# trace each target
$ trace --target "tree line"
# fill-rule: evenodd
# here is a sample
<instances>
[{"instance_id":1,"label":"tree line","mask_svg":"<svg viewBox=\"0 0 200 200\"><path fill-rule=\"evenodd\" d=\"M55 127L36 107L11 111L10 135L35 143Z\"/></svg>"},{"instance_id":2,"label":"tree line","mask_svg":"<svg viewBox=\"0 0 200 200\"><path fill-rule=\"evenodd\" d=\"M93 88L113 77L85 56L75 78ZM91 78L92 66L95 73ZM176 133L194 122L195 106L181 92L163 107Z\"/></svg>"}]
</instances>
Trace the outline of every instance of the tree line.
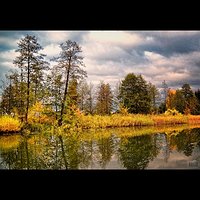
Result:
<instances>
[{"instance_id":1,"label":"tree line","mask_svg":"<svg viewBox=\"0 0 200 200\"><path fill-rule=\"evenodd\" d=\"M188 84L184 84L181 90L173 91L169 89L167 90L165 101L158 106L157 101L160 97L160 93L154 84L146 82L142 75L136 75L132 73L127 74L122 81L119 82L113 90L109 83L102 82L95 88L93 84L86 82L87 74L81 53L83 49L74 41L68 40L60 45L60 52L58 56L51 59L57 63L50 68L50 63L46 61L46 55L39 52L44 48L38 43L36 36L27 35L19 41L16 51L20 54L15 58L13 62L17 70L13 70L6 74L6 79L2 85L2 92L0 106L1 115L8 114L17 114L22 121L28 122L28 116L31 109L38 101L48 109L49 114L54 115L59 125L62 125L63 116L66 112L66 109L73 105L86 114L108 115L114 112L119 112L122 108L126 109L130 113L140 113L144 114L155 113L161 113L168 109L175 109L182 113L200 114L200 90L193 92Z\"/></svg>"}]
</instances>

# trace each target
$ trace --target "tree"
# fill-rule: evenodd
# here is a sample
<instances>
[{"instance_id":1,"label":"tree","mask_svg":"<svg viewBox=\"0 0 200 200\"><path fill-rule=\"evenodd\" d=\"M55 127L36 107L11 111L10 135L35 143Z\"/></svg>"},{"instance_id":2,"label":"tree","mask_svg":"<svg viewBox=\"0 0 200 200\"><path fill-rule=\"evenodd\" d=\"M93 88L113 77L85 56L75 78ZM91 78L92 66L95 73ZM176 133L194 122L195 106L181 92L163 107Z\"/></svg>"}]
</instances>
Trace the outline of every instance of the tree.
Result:
<instances>
[{"instance_id":1,"label":"tree","mask_svg":"<svg viewBox=\"0 0 200 200\"><path fill-rule=\"evenodd\" d=\"M22 113L23 107L21 101L24 101L24 97L23 99L19 98L22 97L19 95L20 91L20 85L19 74L15 71L10 70L8 74L4 75L6 76L6 80L3 84L3 88L2 86L3 91L2 94L0 108L1 106L2 113L10 114L12 113L16 114L20 114L19 112L21 111Z\"/></svg>"},{"instance_id":2,"label":"tree","mask_svg":"<svg viewBox=\"0 0 200 200\"><path fill-rule=\"evenodd\" d=\"M199 90L195 91L195 95L198 100L199 103L200 101L200 89L197 89Z\"/></svg>"},{"instance_id":3,"label":"tree","mask_svg":"<svg viewBox=\"0 0 200 200\"><path fill-rule=\"evenodd\" d=\"M62 73L55 67L54 66L50 73L47 77L45 84L45 97L46 95L45 101L46 106L48 103L52 107L56 114L56 119L58 118L57 115L59 111L60 113L62 101L62 95L64 92L64 82L62 79Z\"/></svg>"},{"instance_id":4,"label":"tree","mask_svg":"<svg viewBox=\"0 0 200 200\"><path fill-rule=\"evenodd\" d=\"M84 66L83 61L83 57L79 55L82 51L80 46L75 42L69 40L64 43L60 44L61 51L58 57L53 58L52 60L59 62L58 63L57 67L62 70L63 70L65 77L64 76L65 81L65 85L64 94L62 99L61 108L60 114L59 125L62 125L63 115L65 107L66 97L67 99L68 87L69 81L72 77L78 80L79 79L87 76L86 71L85 71L79 67L82 66Z\"/></svg>"},{"instance_id":5,"label":"tree","mask_svg":"<svg viewBox=\"0 0 200 200\"><path fill-rule=\"evenodd\" d=\"M180 90L178 88L175 92L175 90L168 90L168 95L166 101L166 108L169 109L175 109L181 113L190 114L195 114L199 113L197 111L198 101L189 84L184 84Z\"/></svg>"},{"instance_id":6,"label":"tree","mask_svg":"<svg viewBox=\"0 0 200 200\"><path fill-rule=\"evenodd\" d=\"M192 114L195 113L197 104L197 100L194 93L191 88L189 84L187 83L183 85L181 90L184 100L185 103L184 112L185 113L187 114L192 113Z\"/></svg>"},{"instance_id":7,"label":"tree","mask_svg":"<svg viewBox=\"0 0 200 200\"><path fill-rule=\"evenodd\" d=\"M151 97L149 92L148 85L141 75L136 75L132 73L129 73L122 82L120 88L120 96L119 94L120 102L126 107L127 107L130 113L142 113L146 114L150 112L151 106Z\"/></svg>"},{"instance_id":8,"label":"tree","mask_svg":"<svg viewBox=\"0 0 200 200\"><path fill-rule=\"evenodd\" d=\"M156 100L157 100L159 96L159 92L155 85L154 85L151 83L148 84L150 98L151 100L151 112L156 112L157 110L156 104Z\"/></svg>"},{"instance_id":9,"label":"tree","mask_svg":"<svg viewBox=\"0 0 200 200\"><path fill-rule=\"evenodd\" d=\"M69 81L68 95L70 104L73 105L77 106L78 100L78 93L77 89L78 85L77 81L74 77L73 79Z\"/></svg>"},{"instance_id":10,"label":"tree","mask_svg":"<svg viewBox=\"0 0 200 200\"><path fill-rule=\"evenodd\" d=\"M21 79L25 79L24 80L27 86L26 89L26 106L25 119L27 123L28 116L28 112L30 104L30 103L31 81L33 73L34 73L36 69L43 69L38 66L40 66L44 64L44 62L43 60L45 55L44 54L40 54L39 51L43 49L42 48L41 46L37 41L37 40L35 36L27 35L23 38L22 38L18 44L18 48L16 51L17 53L18 51L20 55L14 60L14 64L20 68L21 70Z\"/></svg>"},{"instance_id":11,"label":"tree","mask_svg":"<svg viewBox=\"0 0 200 200\"><path fill-rule=\"evenodd\" d=\"M171 104L172 108L174 108L181 113L183 113L185 108L185 100L184 98L181 90L176 90L176 91L173 97Z\"/></svg>"},{"instance_id":12,"label":"tree","mask_svg":"<svg viewBox=\"0 0 200 200\"><path fill-rule=\"evenodd\" d=\"M102 81L98 87L97 94L96 110L97 114L103 115L110 114L112 110L113 96L109 83L107 84L106 84L103 82Z\"/></svg>"},{"instance_id":13,"label":"tree","mask_svg":"<svg viewBox=\"0 0 200 200\"><path fill-rule=\"evenodd\" d=\"M199 88L196 92L195 90L195 96L197 100L196 114L200 114L200 90Z\"/></svg>"},{"instance_id":14,"label":"tree","mask_svg":"<svg viewBox=\"0 0 200 200\"><path fill-rule=\"evenodd\" d=\"M93 114L94 107L93 103L94 105L93 85L92 83L88 84L85 80L81 81L80 81L78 85L78 106L80 110L85 112L87 115L88 113Z\"/></svg>"},{"instance_id":15,"label":"tree","mask_svg":"<svg viewBox=\"0 0 200 200\"><path fill-rule=\"evenodd\" d=\"M89 85L88 91L88 95L86 101L86 106L85 110L86 108L86 113L88 113L93 114L94 112L94 94L93 90L94 86L91 82Z\"/></svg>"},{"instance_id":16,"label":"tree","mask_svg":"<svg viewBox=\"0 0 200 200\"><path fill-rule=\"evenodd\" d=\"M36 101L41 101L43 99L44 95L44 86L43 84L45 76L44 71L45 70L49 70L49 66L47 65L50 64L42 59L44 59L43 55L39 57L40 59L33 67L32 71L30 75L30 79L31 81L32 87L34 98L34 103L36 103Z\"/></svg>"},{"instance_id":17,"label":"tree","mask_svg":"<svg viewBox=\"0 0 200 200\"><path fill-rule=\"evenodd\" d=\"M166 104L166 109L174 109L175 108L174 105L175 107L174 102L174 98L176 94L176 90L170 89L169 89L167 93Z\"/></svg>"},{"instance_id":18,"label":"tree","mask_svg":"<svg viewBox=\"0 0 200 200\"><path fill-rule=\"evenodd\" d=\"M164 96L164 102L166 103L167 96L168 92L168 88L169 89L167 84L165 80L162 82Z\"/></svg>"},{"instance_id":19,"label":"tree","mask_svg":"<svg viewBox=\"0 0 200 200\"><path fill-rule=\"evenodd\" d=\"M117 82L114 88L113 93L113 109L115 112L118 111L116 112L120 111L120 107L121 109L120 105L120 101L119 97L120 93L120 89L121 83L119 82Z\"/></svg>"}]
</instances>

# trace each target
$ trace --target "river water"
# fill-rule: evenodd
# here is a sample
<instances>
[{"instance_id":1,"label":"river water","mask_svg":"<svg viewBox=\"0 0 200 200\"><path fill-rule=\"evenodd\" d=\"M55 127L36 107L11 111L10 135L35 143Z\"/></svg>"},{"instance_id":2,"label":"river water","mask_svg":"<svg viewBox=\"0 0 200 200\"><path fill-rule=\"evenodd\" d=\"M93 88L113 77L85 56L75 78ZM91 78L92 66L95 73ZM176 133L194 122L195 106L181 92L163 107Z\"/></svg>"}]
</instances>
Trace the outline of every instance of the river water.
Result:
<instances>
[{"instance_id":1,"label":"river water","mask_svg":"<svg viewBox=\"0 0 200 200\"><path fill-rule=\"evenodd\" d=\"M47 131L30 133L22 136L21 134L11 135L0 135L0 169L53 169L57 170L64 169L200 169L200 128L188 127L178 126L180 127L156 127L134 128L127 128L109 129L94 131L87 131L79 133L65 133L53 134Z\"/></svg>"}]
</instances>

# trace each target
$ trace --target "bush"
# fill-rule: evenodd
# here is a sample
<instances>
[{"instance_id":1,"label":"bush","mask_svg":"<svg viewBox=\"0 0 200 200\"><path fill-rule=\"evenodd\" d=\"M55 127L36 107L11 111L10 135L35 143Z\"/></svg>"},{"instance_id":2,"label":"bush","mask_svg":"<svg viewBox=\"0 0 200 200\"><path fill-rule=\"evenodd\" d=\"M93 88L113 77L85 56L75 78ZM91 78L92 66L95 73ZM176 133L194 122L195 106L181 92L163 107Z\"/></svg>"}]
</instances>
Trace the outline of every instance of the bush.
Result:
<instances>
[{"instance_id":1,"label":"bush","mask_svg":"<svg viewBox=\"0 0 200 200\"><path fill-rule=\"evenodd\" d=\"M169 110L165 111L164 115L169 116L170 116L183 115L180 113L175 109L167 109Z\"/></svg>"},{"instance_id":2,"label":"bush","mask_svg":"<svg viewBox=\"0 0 200 200\"><path fill-rule=\"evenodd\" d=\"M10 116L1 116L0 119L0 132L15 132L20 131L21 127L21 124L19 120Z\"/></svg>"}]
</instances>

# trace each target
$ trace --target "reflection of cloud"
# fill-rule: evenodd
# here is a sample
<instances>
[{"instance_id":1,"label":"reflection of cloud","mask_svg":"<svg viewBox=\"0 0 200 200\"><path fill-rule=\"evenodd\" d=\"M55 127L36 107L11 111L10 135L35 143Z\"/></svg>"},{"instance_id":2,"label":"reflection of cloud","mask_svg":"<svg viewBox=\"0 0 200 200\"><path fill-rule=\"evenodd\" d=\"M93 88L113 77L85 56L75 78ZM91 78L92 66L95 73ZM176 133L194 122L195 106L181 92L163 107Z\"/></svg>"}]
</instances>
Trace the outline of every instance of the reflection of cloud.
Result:
<instances>
[{"instance_id":1,"label":"reflection of cloud","mask_svg":"<svg viewBox=\"0 0 200 200\"><path fill-rule=\"evenodd\" d=\"M175 151L171 152L167 161L166 163L165 159L161 152L154 160L149 162L148 169L181 169L186 169L191 167L193 167L188 164L191 162L192 158L190 157L188 157L182 153L180 153L174 150Z\"/></svg>"}]
</instances>

